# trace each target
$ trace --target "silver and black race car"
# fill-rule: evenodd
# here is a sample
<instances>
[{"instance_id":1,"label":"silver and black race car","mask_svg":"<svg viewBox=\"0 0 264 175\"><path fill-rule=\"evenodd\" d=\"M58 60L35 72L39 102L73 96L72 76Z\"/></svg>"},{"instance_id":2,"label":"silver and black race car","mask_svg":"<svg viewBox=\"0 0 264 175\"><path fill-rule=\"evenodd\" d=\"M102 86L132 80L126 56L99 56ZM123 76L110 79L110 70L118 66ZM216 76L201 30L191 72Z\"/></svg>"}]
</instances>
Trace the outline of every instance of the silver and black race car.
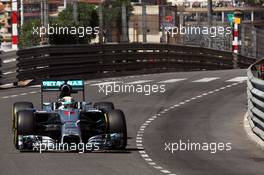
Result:
<instances>
[{"instance_id":1,"label":"silver and black race car","mask_svg":"<svg viewBox=\"0 0 264 175\"><path fill-rule=\"evenodd\" d=\"M72 145L82 144L86 146L86 151L91 151L105 149L125 149L127 145L127 135L126 122L124 114L121 110L115 110L113 102L98 102L93 104L85 101L85 96L84 81L80 80L44 80L41 85L41 102L42 110L36 110L31 102L17 102L13 104L12 114L13 120L13 136L15 148L19 150L36 150L43 149L50 150L50 148L60 150L69 151ZM44 92L52 92L58 92L58 98L53 102L43 102L43 96ZM82 92L82 101L78 101L72 100L72 94L78 93Z\"/></svg>"}]
</instances>

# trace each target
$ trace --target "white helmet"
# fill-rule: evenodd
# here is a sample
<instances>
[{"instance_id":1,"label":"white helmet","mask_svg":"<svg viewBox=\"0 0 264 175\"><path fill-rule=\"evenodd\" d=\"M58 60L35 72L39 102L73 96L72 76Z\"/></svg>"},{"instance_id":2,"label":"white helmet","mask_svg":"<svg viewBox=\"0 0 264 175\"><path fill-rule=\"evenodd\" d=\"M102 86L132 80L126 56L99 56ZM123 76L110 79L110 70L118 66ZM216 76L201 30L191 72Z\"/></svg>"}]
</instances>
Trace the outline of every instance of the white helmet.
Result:
<instances>
[{"instance_id":1,"label":"white helmet","mask_svg":"<svg viewBox=\"0 0 264 175\"><path fill-rule=\"evenodd\" d=\"M66 108L73 108L75 104L75 102L72 97L68 96L64 96L66 97L63 97L61 102L65 109Z\"/></svg>"}]
</instances>

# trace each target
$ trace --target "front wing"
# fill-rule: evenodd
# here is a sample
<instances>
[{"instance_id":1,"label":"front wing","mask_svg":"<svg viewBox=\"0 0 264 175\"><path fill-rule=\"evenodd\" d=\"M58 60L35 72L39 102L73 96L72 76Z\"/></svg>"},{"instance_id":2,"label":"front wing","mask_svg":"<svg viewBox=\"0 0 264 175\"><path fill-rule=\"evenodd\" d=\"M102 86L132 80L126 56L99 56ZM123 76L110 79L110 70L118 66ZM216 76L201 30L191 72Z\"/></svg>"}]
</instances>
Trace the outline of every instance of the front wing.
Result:
<instances>
[{"instance_id":1,"label":"front wing","mask_svg":"<svg viewBox=\"0 0 264 175\"><path fill-rule=\"evenodd\" d=\"M95 151L103 150L107 150L118 147L123 144L124 141L122 133L111 133L113 134L108 134L96 135L92 137L90 137L86 143L81 142L79 143L65 143L59 142L47 136L32 135L22 136L18 136L19 140L18 143L19 147L19 150L24 151L35 151L39 152L52 151L58 152L56 151L69 152L79 152L79 153Z\"/></svg>"}]
</instances>

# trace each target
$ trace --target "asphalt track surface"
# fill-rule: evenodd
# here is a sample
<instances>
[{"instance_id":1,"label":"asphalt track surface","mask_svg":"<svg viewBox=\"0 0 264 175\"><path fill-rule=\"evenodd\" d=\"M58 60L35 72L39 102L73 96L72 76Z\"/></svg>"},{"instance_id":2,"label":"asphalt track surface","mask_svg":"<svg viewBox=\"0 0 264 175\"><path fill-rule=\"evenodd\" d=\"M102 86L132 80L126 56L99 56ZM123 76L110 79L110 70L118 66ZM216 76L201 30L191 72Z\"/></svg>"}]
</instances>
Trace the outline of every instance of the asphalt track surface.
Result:
<instances>
[{"instance_id":1,"label":"asphalt track surface","mask_svg":"<svg viewBox=\"0 0 264 175\"><path fill-rule=\"evenodd\" d=\"M151 116L171 106L186 100L228 85L233 83L225 81L235 77L246 76L246 70L231 70L227 71L209 71L178 73L170 73L130 77L125 77L118 80L128 82L140 80L154 80L147 84L151 84L170 79L186 78L185 80L166 84L166 93L157 93L147 96L142 94L128 93L116 93L108 95L98 92L98 86L86 86L86 96L89 101L113 101L116 107L121 109L125 112L128 128L128 146L126 151L87 153L82 154L76 153L44 153L40 154L31 152L21 153L14 149L12 142L11 125L11 108L13 103L19 101L31 101L39 108L40 96L39 89L33 87L4 90L0 91L0 104L1 108L0 127L0 175L8 174L11 175L24 175L28 174L45 175L61 174L70 175L81 175L85 174L98 175L106 174L125 175L142 175L165 174L190 175L250 175L264 175L264 156L263 151L250 141L243 127L243 118L246 111L246 83L239 83L230 87L191 101L167 112L153 121L145 130L142 140L143 150L138 149L136 141L138 131L141 125ZM192 142L208 142L206 143L218 142L231 143L232 150L228 151L220 151L213 154L207 151L175 151L173 154L165 150L164 142L179 142L179 140L188 140ZM205 77L220 77L210 82L191 82ZM142 151L147 153L152 162L155 162L156 168L148 163L142 155ZM107 79L103 81L113 81ZM163 172L158 167L162 167Z\"/></svg>"}]
</instances>

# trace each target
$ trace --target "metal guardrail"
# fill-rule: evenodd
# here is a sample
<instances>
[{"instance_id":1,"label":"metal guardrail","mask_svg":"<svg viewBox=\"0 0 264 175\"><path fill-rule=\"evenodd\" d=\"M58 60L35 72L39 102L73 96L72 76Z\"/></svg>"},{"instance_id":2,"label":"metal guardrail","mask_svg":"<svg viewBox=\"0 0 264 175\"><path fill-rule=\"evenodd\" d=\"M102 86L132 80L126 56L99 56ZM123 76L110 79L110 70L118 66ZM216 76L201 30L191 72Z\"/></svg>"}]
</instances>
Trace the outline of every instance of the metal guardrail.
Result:
<instances>
[{"instance_id":1,"label":"metal guardrail","mask_svg":"<svg viewBox=\"0 0 264 175\"><path fill-rule=\"evenodd\" d=\"M139 44L134 43L130 44L115 44L93 45L71 45L51 46L32 48L17 51L18 59L18 79L21 81L31 79L38 80L50 78L76 78L89 79L103 77L109 77L136 74L156 73L178 71L208 70L225 69L232 69L234 64L232 52L228 52L192 46L173 45L165 44ZM245 57L238 57L237 65L242 68L246 68L256 60Z\"/></svg>"},{"instance_id":2,"label":"metal guardrail","mask_svg":"<svg viewBox=\"0 0 264 175\"><path fill-rule=\"evenodd\" d=\"M1 72L0 79L0 85L5 85L9 84L14 85L18 82L17 75L17 58L16 51L11 51L7 52L1 52L0 57L0 74Z\"/></svg>"},{"instance_id":3,"label":"metal guardrail","mask_svg":"<svg viewBox=\"0 0 264 175\"><path fill-rule=\"evenodd\" d=\"M114 44L92 45L71 45L49 46L24 49L17 51L1 52L0 57L1 62L0 69L0 89L2 85L11 84L15 85L20 84L25 85L24 80L34 80L36 83L43 79L52 78L75 78L90 79L104 77L109 77L136 74L143 74L167 72L180 71L208 70L227 69L232 69L236 65L235 67L246 68L253 63L256 59L240 56L234 60L231 52L222 51L194 46L190 46L163 44L145 44L133 43L131 44Z\"/></svg>"},{"instance_id":4,"label":"metal guardrail","mask_svg":"<svg viewBox=\"0 0 264 175\"><path fill-rule=\"evenodd\" d=\"M259 74L257 70L259 70L259 66L264 63L262 59L249 67L247 73L248 79L247 83L248 85L247 89L248 101L248 119L250 126L255 134L256 134L261 138L264 140L264 80L263 80L259 78Z\"/></svg>"}]
</instances>

